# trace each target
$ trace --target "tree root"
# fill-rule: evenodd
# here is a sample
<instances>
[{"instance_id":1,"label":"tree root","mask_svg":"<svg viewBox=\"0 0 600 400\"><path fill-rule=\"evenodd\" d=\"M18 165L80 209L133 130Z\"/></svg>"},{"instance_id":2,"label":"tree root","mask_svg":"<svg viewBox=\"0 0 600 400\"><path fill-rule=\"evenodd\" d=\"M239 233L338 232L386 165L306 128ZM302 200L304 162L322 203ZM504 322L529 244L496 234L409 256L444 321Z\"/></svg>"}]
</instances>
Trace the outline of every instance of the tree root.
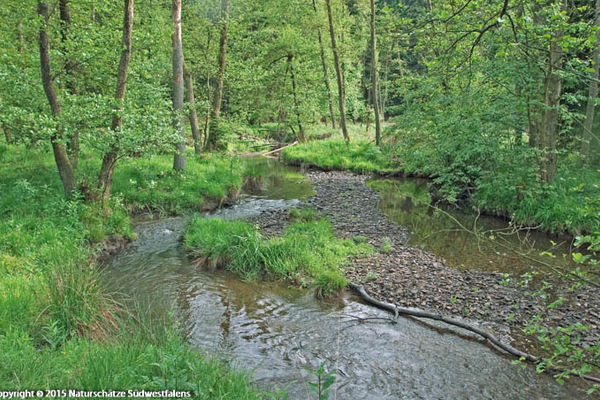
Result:
<instances>
[{"instance_id":1,"label":"tree root","mask_svg":"<svg viewBox=\"0 0 600 400\"><path fill-rule=\"evenodd\" d=\"M419 318L432 319L470 331L484 338L495 347L504 352L523 360L536 364L543 361L541 358L522 351L502 342L492 334L466 322L461 321L445 317L441 315L414 308L407 308L399 307L393 304L382 302L370 296L366 291L362 285L350 282L348 286L359 294L364 301L378 308L394 313L395 317L399 315L406 315ZM580 374L572 374L591 382L600 383L600 378L588 375ZM546 370L560 373L567 371L565 370L551 367Z\"/></svg>"}]
</instances>

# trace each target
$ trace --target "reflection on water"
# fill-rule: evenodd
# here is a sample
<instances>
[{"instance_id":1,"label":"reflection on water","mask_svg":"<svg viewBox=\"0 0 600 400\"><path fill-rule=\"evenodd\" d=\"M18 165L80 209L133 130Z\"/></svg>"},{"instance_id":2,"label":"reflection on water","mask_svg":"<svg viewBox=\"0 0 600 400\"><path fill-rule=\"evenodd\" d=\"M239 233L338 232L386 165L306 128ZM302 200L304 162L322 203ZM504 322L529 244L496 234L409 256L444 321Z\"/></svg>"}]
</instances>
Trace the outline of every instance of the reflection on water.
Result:
<instances>
[{"instance_id":1,"label":"reflection on water","mask_svg":"<svg viewBox=\"0 0 600 400\"><path fill-rule=\"evenodd\" d=\"M263 198L290 200L292 199L305 200L314 194L311 183L307 180L305 176L293 168L285 165L276 159L264 157L248 157L243 159L245 175L243 191L248 196Z\"/></svg>"},{"instance_id":2,"label":"reflection on water","mask_svg":"<svg viewBox=\"0 0 600 400\"><path fill-rule=\"evenodd\" d=\"M467 268L520 274L529 270L537 259L575 268L576 265L569 258L570 239L566 237L560 238L533 230L524 230L516 232L507 222L502 219L449 209L439 209L431 206L432 201L428 188L428 181L411 178L403 179L378 179L368 182L369 186L379 191L380 197L378 208L397 223L408 228L411 232L410 244L422 247L447 261L449 265L461 268ZM469 231L481 232L479 239Z\"/></svg>"},{"instance_id":3,"label":"reflection on water","mask_svg":"<svg viewBox=\"0 0 600 400\"><path fill-rule=\"evenodd\" d=\"M287 390L291 399L316 398L308 390L307 382L314 382L316 378L307 370L315 370L324 359L328 368L337 370L331 398L350 399L552 399L575 398L580 395L575 389L558 386L550 376L537 374L534 369L511 365L511 360L497 354L476 340L462 338L442 330L432 329L410 319L400 318L395 325L383 320L358 323L355 316L389 318L388 314L365 305L349 295L327 302L317 301L311 292L271 282L244 282L226 272L199 270L189 262L180 244L184 220L179 218L141 223L136 227L138 239L133 247L117 256L105 268L105 278L110 287L159 313L173 310L181 321L190 343L204 353L251 372L254 380L261 388L272 392L276 387Z\"/></svg>"}]
</instances>

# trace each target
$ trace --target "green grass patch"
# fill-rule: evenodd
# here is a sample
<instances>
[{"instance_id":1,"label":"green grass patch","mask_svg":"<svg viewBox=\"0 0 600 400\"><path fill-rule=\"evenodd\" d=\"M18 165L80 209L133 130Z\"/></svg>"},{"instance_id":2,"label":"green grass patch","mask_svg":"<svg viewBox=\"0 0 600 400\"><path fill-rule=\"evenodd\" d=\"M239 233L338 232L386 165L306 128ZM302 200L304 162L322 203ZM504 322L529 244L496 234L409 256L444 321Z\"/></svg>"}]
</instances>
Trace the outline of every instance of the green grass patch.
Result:
<instances>
[{"instance_id":1,"label":"green grass patch","mask_svg":"<svg viewBox=\"0 0 600 400\"><path fill-rule=\"evenodd\" d=\"M242 188L244 169L242 163L236 158L230 156L206 154L200 157L195 156L192 151L188 151L186 171L181 173L172 170L173 160L171 155L155 155L144 158L136 158L119 161L114 174L113 192L122 198L124 203L134 211L151 211L171 215L180 214L189 210L196 211L216 206L230 198L236 198ZM99 164L94 162L87 164L82 170L87 176L94 177L99 169Z\"/></svg>"},{"instance_id":2,"label":"green grass patch","mask_svg":"<svg viewBox=\"0 0 600 400\"><path fill-rule=\"evenodd\" d=\"M284 161L294 164L310 164L324 169L341 170L347 170L359 173L368 173L385 174L399 172L399 167L391 161L391 157L383 152L372 143L366 140L358 139L347 143L341 139L336 138L334 139L318 140L300 144L284 149L282 153Z\"/></svg>"},{"instance_id":3,"label":"green grass patch","mask_svg":"<svg viewBox=\"0 0 600 400\"><path fill-rule=\"evenodd\" d=\"M222 266L245 279L255 279L263 275L274 278L298 281L311 280L320 295L328 295L347 285L347 282L342 268L350 256L364 256L374 251L370 245L337 238L333 233L333 228L327 220L316 218L313 211L295 211L294 215L297 220L286 229L281 237L267 239L262 236L256 226L242 221L226 221L218 219L195 216L188 224L185 235L185 245L193 257L200 259L215 266Z\"/></svg>"},{"instance_id":4,"label":"green grass patch","mask_svg":"<svg viewBox=\"0 0 600 400\"><path fill-rule=\"evenodd\" d=\"M188 390L195 393L194 398L203 399L259 399L263 397L257 389L249 383L249 377L245 374L234 371L214 360L206 360L199 355L197 351L184 344L176 330L167 330L166 335L153 341L144 336L133 336L107 341L95 341L82 338L75 338L58 347L47 346L42 348L37 348L25 331L13 330L0 336L0 351L3 356L3 361L0 365L0 382L4 390L15 390L29 388L43 389L126 390L163 390L167 389Z\"/></svg>"}]
</instances>

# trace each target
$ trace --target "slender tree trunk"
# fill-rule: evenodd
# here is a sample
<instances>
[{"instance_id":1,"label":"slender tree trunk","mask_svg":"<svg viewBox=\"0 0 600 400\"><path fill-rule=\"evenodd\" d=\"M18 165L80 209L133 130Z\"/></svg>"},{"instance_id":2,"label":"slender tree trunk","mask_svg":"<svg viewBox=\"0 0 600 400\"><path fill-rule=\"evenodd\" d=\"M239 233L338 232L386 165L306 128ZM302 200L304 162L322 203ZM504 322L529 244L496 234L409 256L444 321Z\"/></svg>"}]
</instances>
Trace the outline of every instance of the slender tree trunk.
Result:
<instances>
[{"instance_id":1,"label":"slender tree trunk","mask_svg":"<svg viewBox=\"0 0 600 400\"><path fill-rule=\"evenodd\" d=\"M95 2L96 1L92 0L91 9L90 17L92 22L95 22L96 20L96 13Z\"/></svg>"},{"instance_id":2,"label":"slender tree trunk","mask_svg":"<svg viewBox=\"0 0 600 400\"><path fill-rule=\"evenodd\" d=\"M202 140L200 132L199 123L197 113L195 106L194 86L193 82L193 78L184 63L184 76L186 96L186 101L189 107L189 118L194 144L195 153L199 155L202 151Z\"/></svg>"},{"instance_id":3,"label":"slender tree trunk","mask_svg":"<svg viewBox=\"0 0 600 400\"><path fill-rule=\"evenodd\" d=\"M61 39L64 47L68 46L69 35L69 31L71 24L71 15L69 5L70 0L59 0L59 9L61 24ZM67 146L67 149L71 163L74 169L78 169L79 151L79 132L74 132L69 139ZM77 94L78 92L75 80L75 64L71 58L68 55L65 63L66 81L66 86L71 94ZM68 49L63 50L68 54Z\"/></svg>"},{"instance_id":4,"label":"slender tree trunk","mask_svg":"<svg viewBox=\"0 0 600 400\"><path fill-rule=\"evenodd\" d=\"M24 43L25 43L23 30L23 26L22 19L19 19L17 26L17 49L20 54L24 51Z\"/></svg>"},{"instance_id":5,"label":"slender tree trunk","mask_svg":"<svg viewBox=\"0 0 600 400\"><path fill-rule=\"evenodd\" d=\"M301 118L299 102L297 94L297 87L296 83L295 72L293 64L293 55L289 54L287 58L292 86L294 102L295 110L295 114L296 114L299 131L297 136L299 141L305 142L306 140L304 133L303 124L302 126Z\"/></svg>"},{"instance_id":6,"label":"slender tree trunk","mask_svg":"<svg viewBox=\"0 0 600 400\"><path fill-rule=\"evenodd\" d=\"M38 14L43 18L39 32L40 64L43 87L51 108L52 114L56 119L61 113L61 107L56 90L52 74L50 58L50 47L48 34L49 16L48 4L44 1L38 0ZM51 137L51 142L55 160L60 177L64 187L65 195L71 197L76 188L76 183L73 169L65 148L61 143L63 129L60 125Z\"/></svg>"},{"instance_id":7,"label":"slender tree trunk","mask_svg":"<svg viewBox=\"0 0 600 400\"><path fill-rule=\"evenodd\" d=\"M396 41L394 40L388 54L386 54L385 61L383 65L383 89L380 81L380 102L381 116L385 122L389 118L386 112L386 107L388 98L389 90L389 76L391 56L395 49Z\"/></svg>"},{"instance_id":8,"label":"slender tree trunk","mask_svg":"<svg viewBox=\"0 0 600 400\"><path fill-rule=\"evenodd\" d=\"M115 166L118 159L119 147L118 132L122 126L122 119L120 115L123 108L123 101L125 97L129 65L130 64L132 41L132 33L134 14L134 0L124 0L123 34L122 39L122 50L117 73L117 80L115 98L119 104L119 111L113 114L111 128L116 137L108 152L104 154L98 180L100 189L102 194L102 202L106 205L110 197L113 175Z\"/></svg>"},{"instance_id":9,"label":"slender tree trunk","mask_svg":"<svg viewBox=\"0 0 600 400\"><path fill-rule=\"evenodd\" d=\"M557 41L553 41L550 45L548 70L545 78L544 93L544 109L542 113L538 134L540 135L538 144L544 153L541 166L542 177L543 181L549 183L554 179L557 165L556 144L557 144L559 128L559 109L562 90L562 79L557 71L562 67L563 55L562 49Z\"/></svg>"},{"instance_id":10,"label":"slender tree trunk","mask_svg":"<svg viewBox=\"0 0 600 400\"><path fill-rule=\"evenodd\" d=\"M4 134L7 145L8 144L12 143L12 137L10 128L5 124L3 124L2 127Z\"/></svg>"},{"instance_id":11,"label":"slender tree trunk","mask_svg":"<svg viewBox=\"0 0 600 400\"><path fill-rule=\"evenodd\" d=\"M208 104L212 104L211 99L211 92L210 77L211 79L209 57L210 47L212 36L210 26L207 26L207 40L206 49L205 64L207 69L206 76L206 84L207 96ZM210 126L210 117L212 110L209 105L206 112L204 128L204 146L208 145L207 144L208 137Z\"/></svg>"},{"instance_id":12,"label":"slender tree trunk","mask_svg":"<svg viewBox=\"0 0 600 400\"><path fill-rule=\"evenodd\" d=\"M336 42L336 38L331 4L331 0L326 0L330 35L331 39L332 50L334 58L334 65L336 73L338 89L338 97L340 116L340 124L344 138L348 142L350 139L348 134L346 122L345 106L344 82L340 62L339 53Z\"/></svg>"},{"instance_id":13,"label":"slender tree trunk","mask_svg":"<svg viewBox=\"0 0 600 400\"><path fill-rule=\"evenodd\" d=\"M592 144L594 140L593 130L596 107L596 103L598 99L598 80L600 77L600 0L596 0L595 20L596 32L596 39L592 56L592 60L594 69L590 83L586 110L586 114L583 127L583 135L581 145L581 153L585 162L589 162L591 152Z\"/></svg>"},{"instance_id":14,"label":"slender tree trunk","mask_svg":"<svg viewBox=\"0 0 600 400\"><path fill-rule=\"evenodd\" d=\"M377 50L376 25L376 15L375 0L370 0L370 6L371 10L370 23L371 48L372 54L371 53L372 86L372 97L375 114L376 145L381 146L381 127L379 85L379 81L377 61Z\"/></svg>"},{"instance_id":15,"label":"slender tree trunk","mask_svg":"<svg viewBox=\"0 0 600 400\"><path fill-rule=\"evenodd\" d=\"M328 97L328 103L332 128L335 129L336 127L336 121L334 108L333 95L331 90L326 59L325 50L323 42L322 35L320 27L317 29L318 41L320 50L320 54L323 72L324 82L326 89ZM313 0L312 3L315 14L315 16L318 16L318 10L316 4L316 0Z\"/></svg>"},{"instance_id":16,"label":"slender tree trunk","mask_svg":"<svg viewBox=\"0 0 600 400\"><path fill-rule=\"evenodd\" d=\"M218 65L218 72L212 108L211 119L213 124L218 124L219 121L222 102L224 79L226 67L227 52L228 44L228 26L229 4L229 0L221 0L221 13L222 25L219 48ZM218 139L215 130L209 128L207 136L207 147L214 150L217 145Z\"/></svg>"},{"instance_id":17,"label":"slender tree trunk","mask_svg":"<svg viewBox=\"0 0 600 400\"><path fill-rule=\"evenodd\" d=\"M179 133L181 140L177 145L177 151L174 156L173 168L177 171L184 171L186 167L185 149L186 147L185 142L184 121L183 117L184 109L184 90L183 67L184 62L183 57L181 19L181 0L172 0L172 18L174 31L172 41L173 88L173 106L175 114L174 117L174 127Z\"/></svg>"}]
</instances>

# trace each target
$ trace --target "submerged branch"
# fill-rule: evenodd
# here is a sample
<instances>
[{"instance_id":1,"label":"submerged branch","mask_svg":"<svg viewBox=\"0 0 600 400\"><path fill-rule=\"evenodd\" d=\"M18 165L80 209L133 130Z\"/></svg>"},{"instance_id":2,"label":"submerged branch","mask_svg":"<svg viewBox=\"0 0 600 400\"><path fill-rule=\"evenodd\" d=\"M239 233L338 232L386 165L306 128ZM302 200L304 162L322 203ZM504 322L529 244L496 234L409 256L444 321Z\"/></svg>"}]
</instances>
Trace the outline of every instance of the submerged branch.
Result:
<instances>
[{"instance_id":1,"label":"submerged branch","mask_svg":"<svg viewBox=\"0 0 600 400\"><path fill-rule=\"evenodd\" d=\"M359 294L364 301L378 308L394 313L395 316L402 315L435 320L470 331L482 337L488 341L495 347L506 353L535 364L544 360L541 358L522 351L508 344L502 342L492 334L473 325L465 322L445 317L441 315L415 308L407 308L399 307L393 304L382 302L374 298L368 294L362 285L350 282L348 286ZM600 383L600 378L582 374L575 374L576 376L595 383ZM548 368L548 371L557 372L565 372L565 370L556 368Z\"/></svg>"}]
</instances>

